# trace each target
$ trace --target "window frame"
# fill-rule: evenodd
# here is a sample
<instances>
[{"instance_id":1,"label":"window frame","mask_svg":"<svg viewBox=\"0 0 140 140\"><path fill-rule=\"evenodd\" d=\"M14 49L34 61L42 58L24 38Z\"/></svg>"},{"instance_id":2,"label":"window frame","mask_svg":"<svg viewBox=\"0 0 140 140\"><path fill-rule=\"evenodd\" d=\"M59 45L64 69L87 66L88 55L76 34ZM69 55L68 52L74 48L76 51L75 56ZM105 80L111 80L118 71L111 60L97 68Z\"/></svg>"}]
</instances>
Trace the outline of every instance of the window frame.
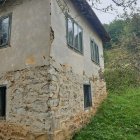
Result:
<instances>
[{"instance_id":1,"label":"window frame","mask_svg":"<svg viewBox=\"0 0 140 140\"><path fill-rule=\"evenodd\" d=\"M84 54L84 50L83 41L83 28L69 15L67 13L65 19L66 17L66 38L68 47L78 53L82 55ZM77 27L81 29L82 33L82 37L81 46L81 50L76 48L74 45L74 25L75 23ZM68 40L68 20L69 18L72 22L72 24L73 28L72 26L73 32L72 40L73 44L73 45L70 44ZM79 37L78 40L78 44L80 44L79 41Z\"/></svg>"},{"instance_id":2,"label":"window frame","mask_svg":"<svg viewBox=\"0 0 140 140\"><path fill-rule=\"evenodd\" d=\"M83 88L84 98L84 108L85 110L91 108L93 105L93 101L92 100L93 96L92 98L91 84L83 84ZM89 103L88 107L85 103L85 93L86 95L85 90L85 86L89 86L90 92L91 93L87 93L91 95L87 95L91 97L87 100L90 100L88 101Z\"/></svg>"},{"instance_id":3,"label":"window frame","mask_svg":"<svg viewBox=\"0 0 140 140\"><path fill-rule=\"evenodd\" d=\"M91 50L91 59L96 65L100 66L100 52L99 52L99 47L96 42L94 41L94 39L90 39L90 50ZM93 53L93 48L95 52L95 56L93 56L92 52ZM94 47L93 47L92 43L94 43ZM96 57L99 57L96 59ZM98 56L96 56L97 54ZM94 57L95 57L95 60ZM95 47L95 46L97 46ZM96 47L97 47L97 48ZM97 50L96 49L97 49ZM97 60L98 59L98 60Z\"/></svg>"},{"instance_id":4,"label":"window frame","mask_svg":"<svg viewBox=\"0 0 140 140\"><path fill-rule=\"evenodd\" d=\"M10 47L11 31L11 29L12 25L11 27L12 23L12 13L10 13L6 15L0 17L0 21L5 20L3 19L9 18L9 23L8 36L8 40L6 44L0 45L0 49Z\"/></svg>"}]
</instances>

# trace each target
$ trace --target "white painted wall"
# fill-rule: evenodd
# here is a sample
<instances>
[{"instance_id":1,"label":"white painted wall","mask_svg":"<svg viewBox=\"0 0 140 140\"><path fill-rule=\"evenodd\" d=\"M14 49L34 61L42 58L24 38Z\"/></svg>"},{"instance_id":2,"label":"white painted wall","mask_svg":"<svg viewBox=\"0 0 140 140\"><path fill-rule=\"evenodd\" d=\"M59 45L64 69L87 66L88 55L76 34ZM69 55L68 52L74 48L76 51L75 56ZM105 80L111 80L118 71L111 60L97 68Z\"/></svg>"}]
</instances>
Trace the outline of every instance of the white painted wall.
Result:
<instances>
[{"instance_id":1,"label":"white painted wall","mask_svg":"<svg viewBox=\"0 0 140 140\"><path fill-rule=\"evenodd\" d=\"M56 1L57 0L51 0L51 24L53 31L54 29L54 34L55 38L52 44L51 49L51 56L58 62L62 64L66 64L70 66L72 66L74 72L82 75L84 70L88 76L97 75L98 75L98 71L100 68L104 69L103 49L103 45L101 40L100 38L95 31L94 32L92 28L90 25L82 15L74 8L72 3L68 0L66 2L68 5L70 12L68 13L83 29L83 40L84 54L82 55L74 51L68 47L66 39L66 23L65 16L62 12ZM99 47L100 62L100 66L96 65L91 59L90 44L90 39L94 39L97 44Z\"/></svg>"},{"instance_id":2,"label":"white painted wall","mask_svg":"<svg viewBox=\"0 0 140 140\"><path fill-rule=\"evenodd\" d=\"M6 48L1 48L0 51L0 73L9 71L13 70L17 70L31 66L34 66L43 65L48 57L49 57L50 51L49 53L50 45L50 1L46 0L17 0L13 1L8 1L5 5L0 8L0 17L4 16L12 12L11 38L10 40L10 44L11 45Z\"/></svg>"}]
</instances>

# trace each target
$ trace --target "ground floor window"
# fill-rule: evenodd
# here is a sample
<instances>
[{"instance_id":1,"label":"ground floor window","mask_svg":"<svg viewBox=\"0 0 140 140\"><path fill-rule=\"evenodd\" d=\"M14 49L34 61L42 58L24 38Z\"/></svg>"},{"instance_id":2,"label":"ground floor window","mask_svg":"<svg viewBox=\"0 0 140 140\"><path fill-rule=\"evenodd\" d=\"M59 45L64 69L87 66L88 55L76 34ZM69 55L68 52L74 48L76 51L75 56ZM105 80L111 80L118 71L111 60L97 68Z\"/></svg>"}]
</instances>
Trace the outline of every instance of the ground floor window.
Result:
<instances>
[{"instance_id":1,"label":"ground floor window","mask_svg":"<svg viewBox=\"0 0 140 140\"><path fill-rule=\"evenodd\" d=\"M91 90L91 86L89 85L84 85L83 89L84 87L84 108L87 108L92 106L92 99Z\"/></svg>"},{"instance_id":2,"label":"ground floor window","mask_svg":"<svg viewBox=\"0 0 140 140\"><path fill-rule=\"evenodd\" d=\"M6 86L0 86L0 117L5 117L6 115Z\"/></svg>"}]
</instances>

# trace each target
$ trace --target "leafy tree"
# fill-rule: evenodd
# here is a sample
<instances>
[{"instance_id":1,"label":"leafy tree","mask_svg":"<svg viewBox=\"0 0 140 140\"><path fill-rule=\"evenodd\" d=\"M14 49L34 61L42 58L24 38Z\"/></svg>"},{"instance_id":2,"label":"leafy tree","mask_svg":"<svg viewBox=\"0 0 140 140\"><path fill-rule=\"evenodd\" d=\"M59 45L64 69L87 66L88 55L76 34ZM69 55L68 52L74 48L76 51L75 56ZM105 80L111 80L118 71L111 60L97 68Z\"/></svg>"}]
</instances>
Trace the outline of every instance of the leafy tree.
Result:
<instances>
[{"instance_id":1,"label":"leafy tree","mask_svg":"<svg viewBox=\"0 0 140 140\"><path fill-rule=\"evenodd\" d=\"M105 47L107 48L111 48L112 44L111 46L112 42L113 44L117 44L121 41L119 41L123 33L124 25L125 27L125 22L122 20L114 20L113 22L108 25L106 24L104 25L111 37L111 42L107 43Z\"/></svg>"},{"instance_id":2,"label":"leafy tree","mask_svg":"<svg viewBox=\"0 0 140 140\"><path fill-rule=\"evenodd\" d=\"M119 7L122 7L124 11L124 15L127 15L129 10L130 11L131 11L130 13L132 14L136 12L140 12L138 6L137 8L137 4L138 0L110 0L110 3L108 0L108 5L106 7L102 8L100 8L100 4L104 1L102 0L88 0L86 1L90 1L89 2L94 9L99 10L105 12L116 10L113 5L114 4Z\"/></svg>"},{"instance_id":3,"label":"leafy tree","mask_svg":"<svg viewBox=\"0 0 140 140\"><path fill-rule=\"evenodd\" d=\"M110 34L110 35L112 39L110 43L106 44L105 59L106 69L105 76L106 74L106 79L108 84L108 88L112 90L119 87L124 88L124 86L134 86L139 85L140 87L140 25L140 15L138 14L134 14L133 17L125 19L126 20L116 20L109 24L110 25L105 25L105 27Z\"/></svg>"}]
</instances>

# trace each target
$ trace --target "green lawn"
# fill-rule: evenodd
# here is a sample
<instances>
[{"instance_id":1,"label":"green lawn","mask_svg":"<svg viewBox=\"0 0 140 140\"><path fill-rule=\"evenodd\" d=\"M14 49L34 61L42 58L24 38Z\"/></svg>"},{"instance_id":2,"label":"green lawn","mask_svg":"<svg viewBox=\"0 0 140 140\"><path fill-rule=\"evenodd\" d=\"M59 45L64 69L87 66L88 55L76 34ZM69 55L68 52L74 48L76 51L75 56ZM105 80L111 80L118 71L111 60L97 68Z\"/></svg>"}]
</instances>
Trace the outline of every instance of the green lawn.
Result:
<instances>
[{"instance_id":1,"label":"green lawn","mask_svg":"<svg viewBox=\"0 0 140 140\"><path fill-rule=\"evenodd\" d=\"M98 112L92 119L90 124L89 124L78 133L74 136L73 140L140 140L140 88L134 89L126 89L125 91L110 93L107 100L103 103Z\"/></svg>"}]
</instances>

